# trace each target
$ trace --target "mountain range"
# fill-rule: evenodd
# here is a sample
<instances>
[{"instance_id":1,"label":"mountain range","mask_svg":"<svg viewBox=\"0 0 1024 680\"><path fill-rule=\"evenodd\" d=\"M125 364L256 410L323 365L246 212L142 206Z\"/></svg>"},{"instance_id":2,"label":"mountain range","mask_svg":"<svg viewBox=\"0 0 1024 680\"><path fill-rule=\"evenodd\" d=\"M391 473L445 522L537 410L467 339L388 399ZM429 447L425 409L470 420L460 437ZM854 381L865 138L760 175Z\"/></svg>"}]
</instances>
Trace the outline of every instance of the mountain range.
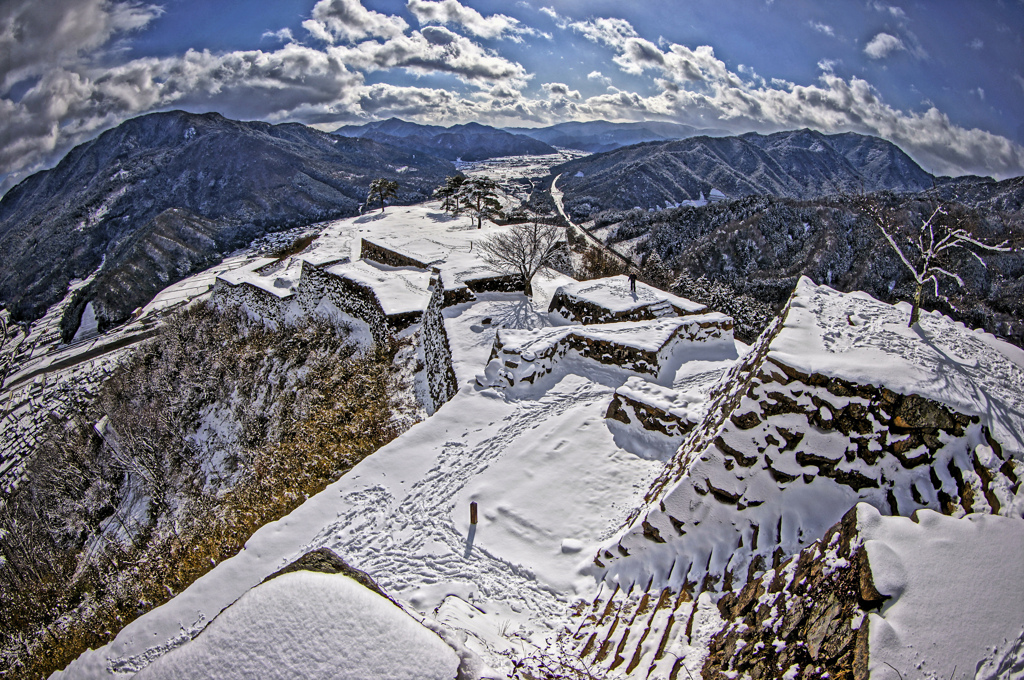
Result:
<instances>
[{"instance_id":1,"label":"mountain range","mask_svg":"<svg viewBox=\"0 0 1024 680\"><path fill-rule=\"evenodd\" d=\"M528 136L554 146L599 153L610 151L626 146L645 142L675 140L698 136L724 136L730 134L725 130L697 128L688 125L666 122L650 121L627 123L613 123L605 121L592 121L578 122L572 121L541 128L504 128L508 132Z\"/></svg>"},{"instance_id":2,"label":"mountain range","mask_svg":"<svg viewBox=\"0 0 1024 680\"><path fill-rule=\"evenodd\" d=\"M73 149L56 167L33 175L8 191L0 202L0 297L15 320L35 319L65 294L70 279L85 278L104 263L104 268L83 295L98 299L94 307L102 329L123 319L148 300L157 289L201 269L265 232L358 213L371 181L380 176L399 182L398 203L423 202L454 168L450 162L370 140L339 137L301 125L233 121L214 113L200 115L174 111L145 115L126 122Z\"/></svg>"},{"instance_id":3,"label":"mountain range","mask_svg":"<svg viewBox=\"0 0 1024 680\"><path fill-rule=\"evenodd\" d=\"M568 162L553 169L553 173L563 175L558 186L565 194L567 211L578 220L605 209L655 208L709 196L713 188L730 198L755 195L808 199L838 193L871 193L877 191L916 192L932 187L935 178L921 168L897 146L880 138L851 133L828 135L805 129L766 135L750 133L741 136L716 138L703 136L682 140L644 143Z\"/></svg>"},{"instance_id":4,"label":"mountain range","mask_svg":"<svg viewBox=\"0 0 1024 680\"><path fill-rule=\"evenodd\" d=\"M449 160L475 161L504 156L553 154L557 151L547 143L525 135L515 134L492 127L474 123L445 127L412 123L395 118L359 125L344 126L335 130L335 134L347 137L357 137L395 146L422 154L428 154Z\"/></svg>"},{"instance_id":5,"label":"mountain range","mask_svg":"<svg viewBox=\"0 0 1024 680\"><path fill-rule=\"evenodd\" d=\"M55 167L28 177L0 200L0 299L16 321L36 319L66 294L69 282L101 270L69 310L76 317L91 300L101 331L127 318L159 289L219 260L221 256L265 233L358 213L373 178L382 177L399 182L397 203L423 202L456 168L451 160L554 153L551 144L597 149L642 139L689 135L708 131L670 123L566 123L540 129L499 129L473 123L445 128L392 119L325 133L302 125L231 121L215 113L200 115L174 111L134 118L74 149ZM607 209L655 208L709 195L714 188L733 198L756 194L807 200L837 193L881 191L916 192L936 186L952 196L973 196L975 200L995 200L983 178L934 178L896 146L882 139L850 133L833 135L801 130L774 134L647 141L579 159L554 167L569 215L580 222ZM79 324L75 317L63 324L67 336Z\"/></svg>"}]
</instances>

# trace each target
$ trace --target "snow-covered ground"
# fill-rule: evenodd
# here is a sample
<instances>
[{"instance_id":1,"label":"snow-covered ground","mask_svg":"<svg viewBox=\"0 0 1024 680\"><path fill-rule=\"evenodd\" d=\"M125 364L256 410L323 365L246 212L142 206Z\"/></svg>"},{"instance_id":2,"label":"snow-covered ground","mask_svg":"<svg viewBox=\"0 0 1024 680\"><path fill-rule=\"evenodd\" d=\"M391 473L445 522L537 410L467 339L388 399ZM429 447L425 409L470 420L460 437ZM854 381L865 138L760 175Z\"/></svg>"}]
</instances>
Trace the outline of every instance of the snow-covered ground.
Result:
<instances>
[{"instance_id":1,"label":"snow-covered ground","mask_svg":"<svg viewBox=\"0 0 1024 680\"><path fill-rule=\"evenodd\" d=\"M870 505L860 504L857 519L875 585L881 594L890 597L879 613L869 613L872 677L896 680L900 677L936 677L1021 678L1024 668L1024 520L975 513L959 520L930 510L919 511L914 518L884 517Z\"/></svg>"},{"instance_id":2,"label":"snow-covered ground","mask_svg":"<svg viewBox=\"0 0 1024 680\"><path fill-rule=\"evenodd\" d=\"M541 329L553 323L545 309L555 289L569 280L549 272L537 278L534 300L517 293L481 293L476 301L447 308L444 316L461 390L451 401L286 517L257 531L238 555L222 563L168 603L126 626L111 644L83 655L58 677L108 677L111 670L135 671L196 636L215 617L266 577L308 551L326 546L372 577L411 609L468 631L468 645L493 667L507 663L498 651L541 643L568 620L570 604L597 592L592 560L596 547L611 536L641 500L666 458L664 443L631 436L604 418L612 395L633 373L580 358L566 358L539 389L505 392L478 386L472 378L487 364L496 329ZM429 217L437 208L429 205L391 210L373 222L364 217L332 224L316 243L329 249L333 238L355 246L356 236L374 229L407 235L419 230L446 230L454 226L473 238L479 232ZM733 363L743 346L728 343L699 349L699 362L686 362L689 345L679 345L667 380L700 392ZM469 525L469 503L479 504L479 524Z\"/></svg>"}]
</instances>

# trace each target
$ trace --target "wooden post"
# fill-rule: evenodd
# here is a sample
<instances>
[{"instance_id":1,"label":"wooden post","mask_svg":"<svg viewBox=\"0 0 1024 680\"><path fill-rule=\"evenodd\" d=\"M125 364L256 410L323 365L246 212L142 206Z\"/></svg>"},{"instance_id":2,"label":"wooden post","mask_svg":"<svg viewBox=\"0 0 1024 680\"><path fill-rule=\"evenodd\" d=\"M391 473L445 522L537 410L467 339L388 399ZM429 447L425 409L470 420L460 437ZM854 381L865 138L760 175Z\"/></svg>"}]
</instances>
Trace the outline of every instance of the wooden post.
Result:
<instances>
[{"instance_id":1,"label":"wooden post","mask_svg":"<svg viewBox=\"0 0 1024 680\"><path fill-rule=\"evenodd\" d=\"M478 520L477 509L477 504L474 500L470 504L470 521L471 525L476 525Z\"/></svg>"}]
</instances>

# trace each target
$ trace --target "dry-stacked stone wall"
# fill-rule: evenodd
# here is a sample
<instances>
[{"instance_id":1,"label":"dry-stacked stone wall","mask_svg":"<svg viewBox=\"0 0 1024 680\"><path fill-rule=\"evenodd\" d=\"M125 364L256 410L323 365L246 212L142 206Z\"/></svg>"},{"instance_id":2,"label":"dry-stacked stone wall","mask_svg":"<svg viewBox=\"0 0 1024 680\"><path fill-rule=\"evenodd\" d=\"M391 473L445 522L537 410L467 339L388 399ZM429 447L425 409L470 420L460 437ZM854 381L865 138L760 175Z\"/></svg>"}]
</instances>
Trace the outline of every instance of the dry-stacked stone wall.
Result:
<instances>
[{"instance_id":1,"label":"dry-stacked stone wall","mask_svg":"<svg viewBox=\"0 0 1024 680\"><path fill-rule=\"evenodd\" d=\"M691 432L646 497L648 503L635 513L618 539L599 553L594 562L611 579L673 585L685 578L714 590L723 590L759 559L770 558L779 550L792 555L819 537L853 505L865 501L886 514L905 515L924 507L955 516L976 512L1020 516L1024 462L1005 456L1001 445L975 415L962 413L916 394L899 394L885 388L795 369L767 351L777 327L768 330L743 360L711 392L705 418Z\"/></svg>"},{"instance_id":2,"label":"dry-stacked stone wall","mask_svg":"<svg viewBox=\"0 0 1024 680\"><path fill-rule=\"evenodd\" d=\"M869 656L868 623L865 611L879 608L886 599L875 588L869 563L857 531L857 511L854 507L820 540L773 569L750 581L740 591L727 593L717 603L726 625L713 637L702 671L703 680L728 680L740 676L758 680L781 679L794 668L800 671L799 678L830 680L867 680Z\"/></svg>"},{"instance_id":3,"label":"dry-stacked stone wall","mask_svg":"<svg viewBox=\"0 0 1024 680\"><path fill-rule=\"evenodd\" d=\"M421 269L429 269L430 265L412 257L387 248L374 242L361 238L360 253L362 259L371 260L388 266L397 267L413 267Z\"/></svg>"}]
</instances>

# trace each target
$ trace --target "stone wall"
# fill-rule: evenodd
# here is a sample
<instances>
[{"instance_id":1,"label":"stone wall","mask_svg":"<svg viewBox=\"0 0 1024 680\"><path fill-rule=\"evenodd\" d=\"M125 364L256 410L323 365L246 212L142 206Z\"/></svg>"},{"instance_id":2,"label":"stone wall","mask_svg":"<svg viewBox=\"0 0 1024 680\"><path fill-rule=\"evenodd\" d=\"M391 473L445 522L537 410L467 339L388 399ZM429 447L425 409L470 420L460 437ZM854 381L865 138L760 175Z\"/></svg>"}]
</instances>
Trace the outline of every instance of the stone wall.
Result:
<instances>
[{"instance_id":1,"label":"stone wall","mask_svg":"<svg viewBox=\"0 0 1024 680\"><path fill-rule=\"evenodd\" d=\"M426 263L413 258L409 256L387 248L374 242L361 238L360 253L362 259L371 260L388 266L397 267L413 267L421 269L430 269L430 263Z\"/></svg>"},{"instance_id":2,"label":"stone wall","mask_svg":"<svg viewBox=\"0 0 1024 680\"><path fill-rule=\"evenodd\" d=\"M620 579L675 586L685 578L717 592L756 563L781 551L793 555L819 537L857 502L867 502L886 514L906 515L925 507L953 516L978 512L1019 516L1023 501L1024 463L1003 456L1003 447L975 417L923 398L816 373L804 374L767 355L769 346L782 321L777 322L711 392L705 417L689 434L622 533L596 556L595 563L613 583Z\"/></svg>"},{"instance_id":3,"label":"stone wall","mask_svg":"<svg viewBox=\"0 0 1024 680\"><path fill-rule=\"evenodd\" d=\"M318 268L304 265L296 294L301 309L308 314L313 312L322 300L327 300L346 313L367 322L375 342L379 345L387 345L391 340L394 329L390 324L374 291L369 287L343 277L338 277Z\"/></svg>"},{"instance_id":4,"label":"stone wall","mask_svg":"<svg viewBox=\"0 0 1024 680\"><path fill-rule=\"evenodd\" d=\"M648 383L648 390L667 393L650 398L644 391L629 388L635 379L630 379L626 385L616 389L606 413L606 418L616 420L628 426L634 426L652 432L656 432L669 437L682 437L697 424L698 420L692 413L668 407L665 399L659 399L658 396L669 397L670 389Z\"/></svg>"},{"instance_id":5,"label":"stone wall","mask_svg":"<svg viewBox=\"0 0 1024 680\"><path fill-rule=\"evenodd\" d=\"M250 315L275 323L280 322L285 316L288 305L294 299L294 295L278 296L250 283L244 282L234 285L218 278L213 286L213 298L219 304L228 304L245 308Z\"/></svg>"},{"instance_id":6,"label":"stone wall","mask_svg":"<svg viewBox=\"0 0 1024 680\"><path fill-rule=\"evenodd\" d=\"M728 593L719 600L718 607L726 625L713 637L702 671L703 680L727 680L738 675L758 680L780 679L795 666L801 679L867 680L869 661L869 627L865 610L880 608L886 598L876 590L867 556L858 534L857 509L853 507L822 539L747 584L740 590Z\"/></svg>"}]
</instances>

